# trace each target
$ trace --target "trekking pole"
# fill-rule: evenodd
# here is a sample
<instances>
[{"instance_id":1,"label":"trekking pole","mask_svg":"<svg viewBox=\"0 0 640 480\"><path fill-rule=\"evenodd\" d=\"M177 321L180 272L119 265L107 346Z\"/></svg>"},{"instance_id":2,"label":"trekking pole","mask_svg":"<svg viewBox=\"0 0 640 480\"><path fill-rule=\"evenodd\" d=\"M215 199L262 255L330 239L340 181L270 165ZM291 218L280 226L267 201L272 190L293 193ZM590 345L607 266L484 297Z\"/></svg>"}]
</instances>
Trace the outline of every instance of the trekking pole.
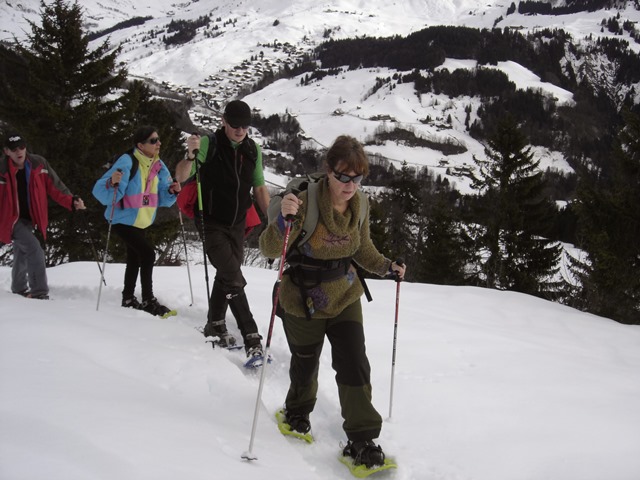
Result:
<instances>
[{"instance_id":1,"label":"trekking pole","mask_svg":"<svg viewBox=\"0 0 640 480\"><path fill-rule=\"evenodd\" d=\"M395 316L393 340L392 361L390 393L389 412L389 420L392 415L393 402L394 382L395 371L396 355L398 320L399 305L400 287L401 279L398 273L395 271L396 291L395 312ZM405 263L402 258L398 258L395 263L399 266L401 266Z\"/></svg>"},{"instance_id":2,"label":"trekking pole","mask_svg":"<svg viewBox=\"0 0 640 480\"><path fill-rule=\"evenodd\" d=\"M119 182L114 184L113 185L114 189L114 193L112 202L111 207L111 211L109 221L108 233L106 243L101 272L101 281L99 287L98 299L97 300L96 311L100 310L99 309L100 301L101 297L101 293L103 282L106 283L104 279L104 274L106 266L106 260L107 256L111 230L113 217L114 214ZM121 168L117 170L121 173Z\"/></svg>"},{"instance_id":3,"label":"trekking pole","mask_svg":"<svg viewBox=\"0 0 640 480\"><path fill-rule=\"evenodd\" d=\"M192 283L190 272L188 253L187 247L185 230L183 221L183 217L180 209L178 209L179 213L179 218L181 227L183 243L185 254L185 259L187 267L191 299L191 304L188 306L192 306L194 302L193 294Z\"/></svg>"},{"instance_id":4,"label":"trekking pole","mask_svg":"<svg viewBox=\"0 0 640 480\"><path fill-rule=\"evenodd\" d=\"M203 256L205 276L207 296L207 304L209 304L210 298L209 275L208 277L207 258L206 245L205 230L203 209L202 192L200 178L200 167L197 157L199 150L194 148L193 152L195 156L194 159L196 167L196 177L197 191L198 203L200 226L200 231L203 247Z\"/></svg>"},{"instance_id":5,"label":"trekking pole","mask_svg":"<svg viewBox=\"0 0 640 480\"><path fill-rule=\"evenodd\" d=\"M248 460L257 460L257 456L252 453L255 436L256 431L262 392L265 378L266 367L268 363L269 353L274 323L280 290L280 284L282 279L288 244L292 221L292 216L287 216L286 221L286 225L284 235L284 240L279 269L278 276L273 297L273 303L267 338L265 346L264 359L256 401L252 428L248 450L241 455L241 458Z\"/></svg>"},{"instance_id":6,"label":"trekking pole","mask_svg":"<svg viewBox=\"0 0 640 480\"><path fill-rule=\"evenodd\" d=\"M99 257L92 237L90 233L86 219L83 214L79 214L82 219L82 225L87 233L93 254L95 260L100 272L102 278L102 282L106 287L106 281L102 272L102 268L100 264Z\"/></svg>"}]
</instances>

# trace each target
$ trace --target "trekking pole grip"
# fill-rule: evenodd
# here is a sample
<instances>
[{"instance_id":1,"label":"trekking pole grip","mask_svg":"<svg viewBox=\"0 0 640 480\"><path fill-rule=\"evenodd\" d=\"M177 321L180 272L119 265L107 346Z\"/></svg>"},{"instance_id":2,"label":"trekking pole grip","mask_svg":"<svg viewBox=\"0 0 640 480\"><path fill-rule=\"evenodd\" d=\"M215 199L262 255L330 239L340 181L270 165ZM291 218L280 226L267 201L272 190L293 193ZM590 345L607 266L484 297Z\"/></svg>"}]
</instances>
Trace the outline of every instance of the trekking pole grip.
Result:
<instances>
[{"instance_id":1,"label":"trekking pole grip","mask_svg":"<svg viewBox=\"0 0 640 480\"><path fill-rule=\"evenodd\" d=\"M192 151L192 152L194 155L194 161L197 160L197 157L199 153L199 149L197 148ZM195 131L191 133L193 134L191 135L199 135L199 133Z\"/></svg>"},{"instance_id":2,"label":"trekking pole grip","mask_svg":"<svg viewBox=\"0 0 640 480\"><path fill-rule=\"evenodd\" d=\"M399 266L404 266L404 258L402 257L397 257L397 258L394 263L395 263ZM398 272L394 272L394 277L396 282L400 282L401 280L401 279Z\"/></svg>"},{"instance_id":3,"label":"trekking pole grip","mask_svg":"<svg viewBox=\"0 0 640 480\"><path fill-rule=\"evenodd\" d=\"M117 189L118 185L119 187L119 182L115 183L113 183L112 186ZM120 168L118 168L117 171L118 172L122 173L122 169Z\"/></svg>"}]
</instances>

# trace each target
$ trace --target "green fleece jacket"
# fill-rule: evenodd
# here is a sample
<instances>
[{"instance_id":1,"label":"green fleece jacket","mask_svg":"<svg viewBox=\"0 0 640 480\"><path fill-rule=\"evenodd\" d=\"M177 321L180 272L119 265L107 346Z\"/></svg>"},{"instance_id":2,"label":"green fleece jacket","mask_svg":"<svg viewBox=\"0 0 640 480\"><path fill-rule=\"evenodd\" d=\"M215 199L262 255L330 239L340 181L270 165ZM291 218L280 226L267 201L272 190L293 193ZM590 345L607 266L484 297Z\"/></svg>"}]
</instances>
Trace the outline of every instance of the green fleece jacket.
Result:
<instances>
[{"instance_id":1,"label":"green fleece jacket","mask_svg":"<svg viewBox=\"0 0 640 480\"><path fill-rule=\"evenodd\" d=\"M380 276L387 275L392 261L382 255L372 243L369 227L369 208L367 204L366 216L360 228L359 223L360 201L368 201L366 195L356 195L350 200L348 209L342 214L333 209L327 179L322 179L318 189L319 220L315 230L302 247L302 253L313 258L325 260L352 257L355 262L365 269ZM318 286L308 289L307 293L313 301L313 308L312 318L332 318L338 315L348 306L357 301L364 292L355 269L352 265L344 276L332 281L323 282ZM280 214L277 219L271 222L261 235L259 241L261 253L269 258L279 258L282 252L285 226L283 218ZM280 288L280 303L286 312L299 317L306 317L299 288L294 284L288 275L284 275ZM298 195L303 202L299 211L294 220L289 239L289 246L298 238L306 214L307 190Z\"/></svg>"}]
</instances>

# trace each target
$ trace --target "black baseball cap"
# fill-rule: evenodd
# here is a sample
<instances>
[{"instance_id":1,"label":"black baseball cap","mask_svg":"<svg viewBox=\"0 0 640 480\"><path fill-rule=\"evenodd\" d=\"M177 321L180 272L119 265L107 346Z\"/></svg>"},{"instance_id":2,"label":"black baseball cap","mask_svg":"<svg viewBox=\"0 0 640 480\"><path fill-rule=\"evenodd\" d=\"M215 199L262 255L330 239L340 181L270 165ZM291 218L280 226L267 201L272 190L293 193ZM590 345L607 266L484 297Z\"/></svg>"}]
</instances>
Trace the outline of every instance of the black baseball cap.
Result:
<instances>
[{"instance_id":1,"label":"black baseball cap","mask_svg":"<svg viewBox=\"0 0 640 480\"><path fill-rule=\"evenodd\" d=\"M4 143L4 147L10 149L14 149L18 147L22 147L26 146L26 142L23 136L16 132L11 132L5 136Z\"/></svg>"},{"instance_id":2,"label":"black baseball cap","mask_svg":"<svg viewBox=\"0 0 640 480\"><path fill-rule=\"evenodd\" d=\"M228 124L233 127L248 126L251 124L251 110L246 102L239 100L233 100L227 104L224 113L224 117Z\"/></svg>"}]
</instances>

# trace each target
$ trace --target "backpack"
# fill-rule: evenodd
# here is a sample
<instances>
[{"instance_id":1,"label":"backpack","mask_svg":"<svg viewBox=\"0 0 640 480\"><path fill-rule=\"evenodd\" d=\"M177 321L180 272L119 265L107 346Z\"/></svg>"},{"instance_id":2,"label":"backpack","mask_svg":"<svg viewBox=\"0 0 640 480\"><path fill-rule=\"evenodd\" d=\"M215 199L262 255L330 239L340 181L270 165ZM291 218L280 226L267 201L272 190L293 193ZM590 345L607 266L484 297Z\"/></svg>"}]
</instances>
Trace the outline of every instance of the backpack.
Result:
<instances>
[{"instance_id":1,"label":"backpack","mask_svg":"<svg viewBox=\"0 0 640 480\"><path fill-rule=\"evenodd\" d=\"M189 218L193 219L198 206L197 203L198 196L197 191L197 179L195 173L183 182L181 191L176 202L180 211ZM212 159L216 149L216 139L215 134L208 135L209 140L209 144L206 157L199 167L200 173L203 165ZM198 162L197 157L194 161Z\"/></svg>"},{"instance_id":2,"label":"backpack","mask_svg":"<svg viewBox=\"0 0 640 480\"><path fill-rule=\"evenodd\" d=\"M282 198L289 193L297 194L308 190L306 215L299 235L285 254L285 262L290 262L296 252L310 238L316 227L319 219L318 193L319 182L326 177L326 173L319 172L303 177L297 177L288 182L284 190L271 198L268 208L268 221L272 222L280 214ZM372 297L366 284L361 268L350 259L348 265L354 265L358 276L363 286L365 295L368 301L372 302ZM360 198L360 207L358 225L360 229L367 215L367 204L364 200L362 191L356 190ZM283 320L285 312L279 301L275 309L275 314ZM310 321L312 312L309 308L309 303L303 300L306 317ZM302 298L308 297L306 286L299 284ZM272 303L275 303L275 296L279 281L275 282L272 294ZM288 266L282 274L290 274L292 266Z\"/></svg>"},{"instance_id":3,"label":"backpack","mask_svg":"<svg viewBox=\"0 0 640 480\"><path fill-rule=\"evenodd\" d=\"M110 169L116 162L120 157L126 154L130 157L132 161L132 165L129 174L129 180L135 176L138 170L139 166L138 162L133 160L135 160L134 154L135 150L133 147L132 149L128 150L122 154L117 154L112 157L106 164L105 169L106 170Z\"/></svg>"}]
</instances>

